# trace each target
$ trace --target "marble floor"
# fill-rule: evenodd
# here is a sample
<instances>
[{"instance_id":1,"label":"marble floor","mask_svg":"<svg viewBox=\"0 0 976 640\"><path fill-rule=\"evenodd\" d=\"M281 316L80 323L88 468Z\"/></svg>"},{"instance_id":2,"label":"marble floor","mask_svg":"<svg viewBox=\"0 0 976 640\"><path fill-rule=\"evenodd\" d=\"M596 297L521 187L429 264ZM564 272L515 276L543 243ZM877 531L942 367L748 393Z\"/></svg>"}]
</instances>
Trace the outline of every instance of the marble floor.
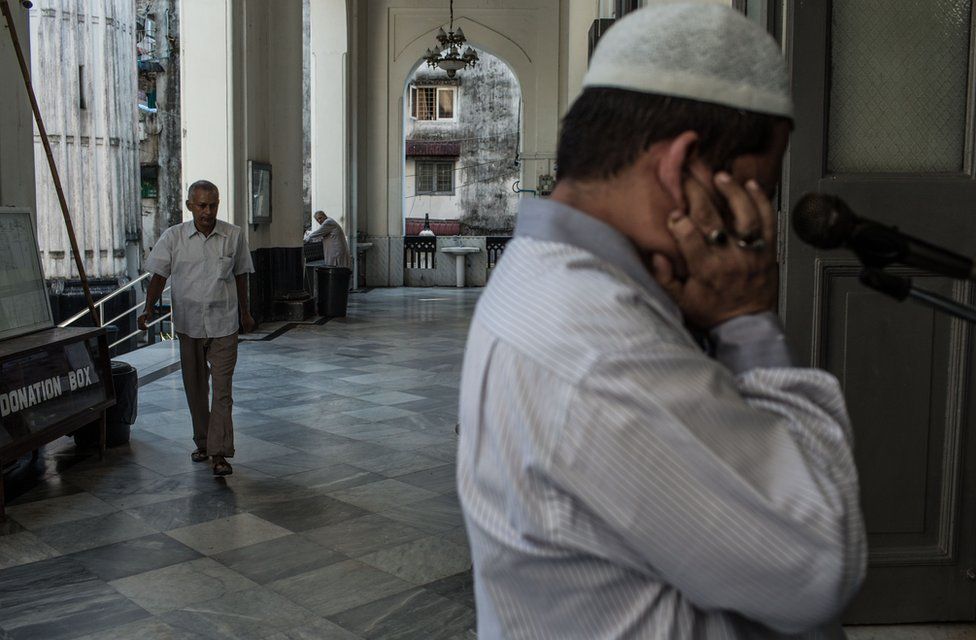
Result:
<instances>
[{"instance_id":1,"label":"marble floor","mask_svg":"<svg viewBox=\"0 0 976 640\"><path fill-rule=\"evenodd\" d=\"M178 370L170 373L176 353L162 345L140 356L151 380L140 388L138 419L129 444L110 450L102 462L66 438L46 447L37 463L22 462L8 477L9 518L0 525L0 639L187 640L192 638L310 640L475 638L471 564L455 490L454 471L456 406L462 348L478 289L384 289L351 296L348 317L253 337L241 345L235 385L237 450L232 477L215 480L207 465L190 462L191 430ZM976 638L976 626L965 624L848 627L851 640L959 640Z\"/></svg>"},{"instance_id":2,"label":"marble floor","mask_svg":"<svg viewBox=\"0 0 976 640\"><path fill-rule=\"evenodd\" d=\"M190 462L191 429L178 371L140 387L138 419L129 444L110 450L102 462L65 438L45 448L36 464L24 462L8 477L8 520L0 525L0 639L187 639L191 638L288 639L472 638L475 619L469 553L454 484L456 406L460 363L468 322L479 292L475 289L393 289L352 295L348 317L319 325L301 325L271 340L242 343L235 381L236 452L233 476L215 480L206 464Z\"/></svg>"}]
</instances>

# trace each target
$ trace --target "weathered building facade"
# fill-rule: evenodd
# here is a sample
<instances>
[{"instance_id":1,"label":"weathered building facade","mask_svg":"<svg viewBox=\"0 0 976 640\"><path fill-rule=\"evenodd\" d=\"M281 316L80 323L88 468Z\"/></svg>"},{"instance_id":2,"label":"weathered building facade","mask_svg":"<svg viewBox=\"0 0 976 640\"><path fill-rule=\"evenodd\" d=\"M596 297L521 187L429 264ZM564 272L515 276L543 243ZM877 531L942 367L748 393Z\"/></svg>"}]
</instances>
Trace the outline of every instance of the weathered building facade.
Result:
<instances>
[{"instance_id":1,"label":"weathered building facade","mask_svg":"<svg viewBox=\"0 0 976 640\"><path fill-rule=\"evenodd\" d=\"M404 218L423 218L426 214L435 219L460 220L460 233L467 235L508 235L513 230L519 195L513 188L519 176L521 90L513 73L501 59L483 52L477 65L459 72L455 79L448 79L444 71L420 66L409 80L404 100L405 122Z\"/></svg>"},{"instance_id":2,"label":"weathered building facade","mask_svg":"<svg viewBox=\"0 0 976 640\"><path fill-rule=\"evenodd\" d=\"M182 221L183 201L181 167L180 68L179 45L179 2L175 0L136 0L137 21L139 128L138 127L141 204L141 222L140 226L142 257L146 257L160 235L167 228Z\"/></svg>"},{"instance_id":3,"label":"weathered building facade","mask_svg":"<svg viewBox=\"0 0 976 640\"><path fill-rule=\"evenodd\" d=\"M133 0L37 0L30 12L31 61L33 82L72 217L85 268L90 277L134 276L139 264L139 207L138 174L136 40L135 7ZM77 276L53 183L35 124L35 168L37 179L37 226L44 271L48 278L71 278Z\"/></svg>"}]
</instances>

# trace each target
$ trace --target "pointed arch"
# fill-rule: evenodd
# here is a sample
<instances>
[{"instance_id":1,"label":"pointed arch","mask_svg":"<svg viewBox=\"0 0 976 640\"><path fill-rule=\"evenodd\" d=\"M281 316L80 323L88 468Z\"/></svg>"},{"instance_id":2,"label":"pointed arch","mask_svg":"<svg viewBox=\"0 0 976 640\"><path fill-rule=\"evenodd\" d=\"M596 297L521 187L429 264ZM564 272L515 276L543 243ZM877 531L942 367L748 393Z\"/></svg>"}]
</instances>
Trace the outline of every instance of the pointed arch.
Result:
<instances>
[{"instance_id":1,"label":"pointed arch","mask_svg":"<svg viewBox=\"0 0 976 640\"><path fill-rule=\"evenodd\" d=\"M403 222L404 139L403 132L404 95L409 80L420 65L427 49L434 43L439 26L424 31L406 40L398 49L392 39L390 44L394 54L389 66L389 97L390 131L398 134L389 136L388 153L389 185L388 198L388 227L391 231L402 228ZM466 16L455 18L455 25L462 27L469 44L477 50L491 54L506 64L514 75L519 88L523 105L535 104L535 84L526 80L534 78L536 72L532 60L523 46L504 34L478 21ZM531 127L527 118L523 118L520 135L527 136Z\"/></svg>"}]
</instances>

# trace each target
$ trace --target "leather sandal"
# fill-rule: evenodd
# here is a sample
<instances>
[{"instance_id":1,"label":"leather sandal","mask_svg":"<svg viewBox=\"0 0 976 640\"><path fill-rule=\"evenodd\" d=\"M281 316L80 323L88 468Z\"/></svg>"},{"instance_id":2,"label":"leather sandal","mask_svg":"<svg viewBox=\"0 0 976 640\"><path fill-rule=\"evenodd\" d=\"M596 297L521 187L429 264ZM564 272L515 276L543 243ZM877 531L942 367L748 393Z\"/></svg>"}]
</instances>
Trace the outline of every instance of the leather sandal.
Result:
<instances>
[{"instance_id":1,"label":"leather sandal","mask_svg":"<svg viewBox=\"0 0 976 640\"><path fill-rule=\"evenodd\" d=\"M209 457L205 449L199 448L191 453L191 460L194 462L202 462L207 461Z\"/></svg>"},{"instance_id":2,"label":"leather sandal","mask_svg":"<svg viewBox=\"0 0 976 640\"><path fill-rule=\"evenodd\" d=\"M233 471L232 467L223 456L214 456L213 473L214 476L224 476L231 475Z\"/></svg>"}]
</instances>

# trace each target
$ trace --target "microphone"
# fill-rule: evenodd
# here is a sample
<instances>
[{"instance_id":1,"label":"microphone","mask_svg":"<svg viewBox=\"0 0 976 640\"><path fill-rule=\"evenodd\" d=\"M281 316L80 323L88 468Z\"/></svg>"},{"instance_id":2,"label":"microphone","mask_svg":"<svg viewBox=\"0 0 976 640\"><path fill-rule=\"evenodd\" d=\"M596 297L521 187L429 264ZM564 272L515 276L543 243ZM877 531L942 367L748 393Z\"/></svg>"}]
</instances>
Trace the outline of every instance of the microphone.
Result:
<instances>
[{"instance_id":1,"label":"microphone","mask_svg":"<svg viewBox=\"0 0 976 640\"><path fill-rule=\"evenodd\" d=\"M972 259L901 232L895 226L888 226L856 215L845 202L838 197L824 194L808 193L793 207L792 217L794 230L804 242L821 249L834 249L844 246L853 251L867 267L882 268L893 263L897 263L958 279L976 280L976 268Z\"/></svg>"}]
</instances>

